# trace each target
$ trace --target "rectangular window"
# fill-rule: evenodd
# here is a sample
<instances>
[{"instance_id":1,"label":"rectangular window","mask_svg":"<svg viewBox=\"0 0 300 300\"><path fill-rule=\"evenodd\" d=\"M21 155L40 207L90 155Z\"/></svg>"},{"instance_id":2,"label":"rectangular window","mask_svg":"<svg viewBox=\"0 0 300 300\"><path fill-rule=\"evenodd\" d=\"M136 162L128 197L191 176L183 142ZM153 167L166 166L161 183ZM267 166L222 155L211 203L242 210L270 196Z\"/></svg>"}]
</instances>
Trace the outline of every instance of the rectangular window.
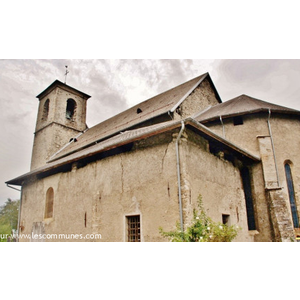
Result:
<instances>
[{"instance_id":1,"label":"rectangular window","mask_svg":"<svg viewBox=\"0 0 300 300\"><path fill-rule=\"evenodd\" d=\"M138 215L134 216L128 216L127 218L128 236L128 242L139 242L141 241L140 236L140 216Z\"/></svg>"}]
</instances>

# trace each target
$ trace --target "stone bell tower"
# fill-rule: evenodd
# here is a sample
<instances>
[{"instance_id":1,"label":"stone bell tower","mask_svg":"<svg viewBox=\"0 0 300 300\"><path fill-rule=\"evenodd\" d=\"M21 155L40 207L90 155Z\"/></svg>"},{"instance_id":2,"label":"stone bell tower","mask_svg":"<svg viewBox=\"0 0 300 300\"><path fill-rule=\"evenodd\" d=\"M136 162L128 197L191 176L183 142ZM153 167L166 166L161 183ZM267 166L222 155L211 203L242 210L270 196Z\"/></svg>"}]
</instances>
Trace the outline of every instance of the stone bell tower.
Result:
<instances>
[{"instance_id":1,"label":"stone bell tower","mask_svg":"<svg viewBox=\"0 0 300 300\"><path fill-rule=\"evenodd\" d=\"M90 96L67 85L57 80L37 96L39 100L39 105L37 117L31 163L31 171L46 164L50 157L65 145L73 138L82 132L87 129L86 120L86 104Z\"/></svg>"}]
</instances>

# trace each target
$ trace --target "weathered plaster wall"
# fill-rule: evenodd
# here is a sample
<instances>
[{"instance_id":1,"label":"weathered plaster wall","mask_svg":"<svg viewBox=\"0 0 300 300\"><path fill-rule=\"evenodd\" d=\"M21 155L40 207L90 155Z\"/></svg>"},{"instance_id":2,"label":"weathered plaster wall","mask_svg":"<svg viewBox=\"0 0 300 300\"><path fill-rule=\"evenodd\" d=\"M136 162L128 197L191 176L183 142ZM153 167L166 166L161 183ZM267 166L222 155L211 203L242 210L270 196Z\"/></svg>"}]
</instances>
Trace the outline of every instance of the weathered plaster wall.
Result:
<instances>
[{"instance_id":1,"label":"weathered plaster wall","mask_svg":"<svg viewBox=\"0 0 300 300\"><path fill-rule=\"evenodd\" d=\"M197 208L197 200L199 195L202 195L203 204L208 214L214 221L222 223L222 214L230 215L230 224L233 225L235 224L242 228L235 241L253 241L253 237L248 230L245 200L240 173L238 168L228 161L217 157L206 150L208 149L208 144L204 139L197 136L188 130L188 141L183 139L181 145L181 154L183 158L183 165L182 169L183 175L184 197L184 211L185 219L188 223L190 219L191 221L193 208Z\"/></svg>"},{"instance_id":2,"label":"weathered plaster wall","mask_svg":"<svg viewBox=\"0 0 300 300\"><path fill-rule=\"evenodd\" d=\"M126 241L126 215L140 214L142 225L142 241L158 241L162 240L158 230L159 226L165 227L169 224L174 224L179 217L177 194L175 148L174 144L171 136L160 135L147 141L142 141L136 144L131 152L124 153L91 163L82 168L75 169L71 172L57 174L24 186L23 191L22 222L24 229L23 233L30 233L33 222L45 222L45 233L71 233L75 234L100 233L102 237L101 241ZM54 190L54 220L43 220L46 190L52 186ZM84 227L85 212L87 216L87 227Z\"/></svg>"},{"instance_id":3,"label":"weathered plaster wall","mask_svg":"<svg viewBox=\"0 0 300 300\"><path fill-rule=\"evenodd\" d=\"M224 120L225 135L226 139L258 156L262 157L264 168L263 172L264 176L264 181L257 180L258 173L255 173L253 177L256 201L258 218L262 218L261 212L268 209L270 216L276 216L270 210L271 200L274 199L276 205L276 198L279 202L278 207L281 207L280 218L284 217L291 220L291 214L284 165L286 161L290 162L292 171L296 202L299 214L300 210L300 158L298 154L300 145L300 121L298 117L275 114L271 115L270 122L271 131L275 150L275 159L274 156L267 120L268 116L267 112L245 116L243 116L244 124L242 125L234 126L232 119ZM222 125L218 121L207 125L211 129L222 136L223 130ZM278 186L282 188L281 192L285 201L285 205L282 205L281 197L277 196L275 197L271 196L279 193L272 192L271 189ZM267 221L262 223L258 227L266 232ZM266 194L264 187L270 189L272 195ZM277 183L277 175L276 166L278 171L279 185ZM290 226L286 225L283 229ZM276 230L276 226L272 229ZM272 235L276 235L276 232Z\"/></svg>"},{"instance_id":4,"label":"weathered plaster wall","mask_svg":"<svg viewBox=\"0 0 300 300\"><path fill-rule=\"evenodd\" d=\"M273 137L274 144L276 155L277 164L279 175L280 186L284 187L284 192L287 193L286 177L285 176L284 163L287 161L291 162L291 166L293 178L296 199L298 206L298 212L300 212L300 158L299 154L300 144L300 120L295 118L287 117L274 116L270 121Z\"/></svg>"},{"instance_id":5,"label":"weathered plaster wall","mask_svg":"<svg viewBox=\"0 0 300 300\"><path fill-rule=\"evenodd\" d=\"M70 141L71 138L73 138L79 134L79 132L72 129L61 126L60 124L53 123L49 125L49 126L38 132L35 135L33 146L31 166L31 170L35 169L46 164L50 157Z\"/></svg>"},{"instance_id":6,"label":"weathered plaster wall","mask_svg":"<svg viewBox=\"0 0 300 300\"><path fill-rule=\"evenodd\" d=\"M270 122L274 145L276 158L279 174L280 186L286 186L286 182L284 168L284 162L290 160L293 164L294 169L293 172L295 184L298 188L294 188L298 191L298 197L299 199L300 183L300 158L298 154L300 143L300 138L299 134L300 130L300 119L295 117L275 114L271 116ZM268 117L268 113L262 113L260 114L256 114L245 116L243 116L244 124L242 125L234 126L233 123L232 118L223 121L225 129L225 137L230 141L253 154L259 156L261 155L257 138L259 136L269 136L269 130L267 121ZM218 134L222 136L222 126L219 122L205 125Z\"/></svg>"},{"instance_id":7,"label":"weathered plaster wall","mask_svg":"<svg viewBox=\"0 0 300 300\"><path fill-rule=\"evenodd\" d=\"M37 222L43 222L45 234L101 234L101 241L126 241L127 234L126 223L126 216L139 214L141 218L142 236L142 241L167 241L160 236L158 228L162 226L166 231L174 229L179 217L178 192L176 166L175 141L177 134L168 133L136 142L130 152L123 153L94 162L80 168L73 167L71 172L59 173L40 180L25 184L23 189L21 223L24 229L21 233L30 234L33 226ZM229 162L218 158L209 152L207 142L193 133L188 133L191 138L181 140L180 151L185 222L189 222L199 194L203 197L204 207L208 210L208 214L216 221L222 221L222 213L231 215L231 224L236 224L243 228L236 240L241 241L250 241L254 239L248 234L247 227L245 204L240 175L238 169ZM48 187L54 188L54 218L44 220L45 198ZM91 239L84 239L80 241L91 241Z\"/></svg>"},{"instance_id":8,"label":"weathered plaster wall","mask_svg":"<svg viewBox=\"0 0 300 300\"><path fill-rule=\"evenodd\" d=\"M255 155L260 157L259 146L256 137L260 135L269 135L267 123L268 114L255 114L251 115L243 116L244 124L234 126L232 118L227 119L223 119L224 129L220 121L216 121L211 123L204 124L219 135L226 138L228 140Z\"/></svg>"}]
</instances>

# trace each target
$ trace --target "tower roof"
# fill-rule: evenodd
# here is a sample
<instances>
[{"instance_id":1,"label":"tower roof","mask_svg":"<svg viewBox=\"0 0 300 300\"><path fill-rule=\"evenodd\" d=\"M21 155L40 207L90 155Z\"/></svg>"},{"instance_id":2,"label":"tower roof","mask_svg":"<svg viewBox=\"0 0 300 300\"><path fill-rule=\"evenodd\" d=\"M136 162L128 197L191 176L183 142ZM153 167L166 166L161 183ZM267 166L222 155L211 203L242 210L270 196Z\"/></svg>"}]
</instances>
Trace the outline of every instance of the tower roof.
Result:
<instances>
[{"instance_id":1,"label":"tower roof","mask_svg":"<svg viewBox=\"0 0 300 300\"><path fill-rule=\"evenodd\" d=\"M76 89L58 80L56 80L43 91L38 95L37 94L36 98L40 99L47 95L49 93L54 89L57 87L59 87L70 92L77 94L84 97L86 99L90 98L91 96Z\"/></svg>"},{"instance_id":2,"label":"tower roof","mask_svg":"<svg viewBox=\"0 0 300 300\"><path fill-rule=\"evenodd\" d=\"M287 114L299 114L300 116L300 111L282 106L274 104L251 97L244 94L237 97L212 107L194 116L196 120L203 123L217 119L221 117L226 118L253 113L262 112L268 112L269 110L272 112Z\"/></svg>"}]
</instances>

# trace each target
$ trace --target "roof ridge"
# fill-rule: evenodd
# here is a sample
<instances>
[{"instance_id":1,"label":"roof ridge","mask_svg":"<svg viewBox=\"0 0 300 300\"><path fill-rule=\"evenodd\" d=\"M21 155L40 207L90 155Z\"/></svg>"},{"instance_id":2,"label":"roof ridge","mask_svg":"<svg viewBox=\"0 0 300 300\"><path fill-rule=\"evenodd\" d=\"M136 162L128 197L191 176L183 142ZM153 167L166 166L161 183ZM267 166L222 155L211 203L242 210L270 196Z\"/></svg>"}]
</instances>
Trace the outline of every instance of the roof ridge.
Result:
<instances>
[{"instance_id":1,"label":"roof ridge","mask_svg":"<svg viewBox=\"0 0 300 300\"><path fill-rule=\"evenodd\" d=\"M81 135L76 144L71 143L62 151L53 158L58 158L74 151L78 151L82 147L85 147L92 144L96 141L100 141L127 129L149 120L168 113L176 105L180 105L183 99L185 99L199 84L203 80L209 76L208 72L189 80L150 98L132 106L121 112L111 117L100 122L87 130L85 134ZM81 141L80 146L79 148L79 142Z\"/></svg>"},{"instance_id":2,"label":"roof ridge","mask_svg":"<svg viewBox=\"0 0 300 300\"><path fill-rule=\"evenodd\" d=\"M286 106L281 105L267 101L253 97L246 94L243 94L239 96L230 100L227 101L235 100L237 98L244 96L257 102L263 103L266 104L273 106L284 108L288 110L294 111L298 111L297 110Z\"/></svg>"},{"instance_id":3,"label":"roof ridge","mask_svg":"<svg viewBox=\"0 0 300 300\"><path fill-rule=\"evenodd\" d=\"M241 95L226 101L220 104L215 105L206 111L204 111L196 117L198 121L203 122L211 121L219 118L220 116L229 118L230 117L252 113L266 111L270 110L270 111L287 114L300 114L300 111L295 109L280 105L252 97L245 94Z\"/></svg>"}]
</instances>

